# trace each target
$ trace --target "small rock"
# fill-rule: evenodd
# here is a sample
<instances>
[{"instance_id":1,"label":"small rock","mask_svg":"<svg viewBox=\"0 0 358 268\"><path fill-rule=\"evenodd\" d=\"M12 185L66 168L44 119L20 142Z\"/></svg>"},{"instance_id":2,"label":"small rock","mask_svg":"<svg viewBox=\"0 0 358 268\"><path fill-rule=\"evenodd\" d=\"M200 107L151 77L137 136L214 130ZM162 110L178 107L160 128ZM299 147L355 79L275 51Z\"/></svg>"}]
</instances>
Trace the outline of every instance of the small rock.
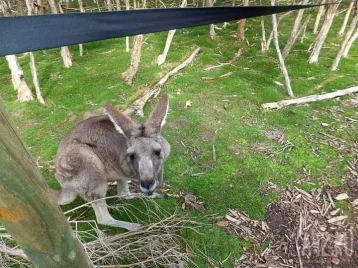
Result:
<instances>
[{"instance_id":1,"label":"small rock","mask_svg":"<svg viewBox=\"0 0 358 268\"><path fill-rule=\"evenodd\" d=\"M344 193L338 195L334 198L337 200L344 200L349 198L348 194Z\"/></svg>"}]
</instances>

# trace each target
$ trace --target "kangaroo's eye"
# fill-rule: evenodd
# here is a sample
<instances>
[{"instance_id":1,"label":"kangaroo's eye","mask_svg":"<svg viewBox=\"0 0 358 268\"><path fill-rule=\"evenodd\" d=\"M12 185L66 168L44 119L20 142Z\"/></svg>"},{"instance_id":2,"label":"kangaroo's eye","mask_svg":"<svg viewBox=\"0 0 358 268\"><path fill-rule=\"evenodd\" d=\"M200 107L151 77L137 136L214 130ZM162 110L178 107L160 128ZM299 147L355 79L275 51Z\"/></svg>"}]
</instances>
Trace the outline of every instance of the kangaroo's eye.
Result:
<instances>
[{"instance_id":1,"label":"kangaroo's eye","mask_svg":"<svg viewBox=\"0 0 358 268\"><path fill-rule=\"evenodd\" d=\"M154 150L154 155L159 157L161 154L161 150Z\"/></svg>"},{"instance_id":2,"label":"kangaroo's eye","mask_svg":"<svg viewBox=\"0 0 358 268\"><path fill-rule=\"evenodd\" d=\"M132 162L135 158L135 154L129 154L129 158Z\"/></svg>"}]
</instances>

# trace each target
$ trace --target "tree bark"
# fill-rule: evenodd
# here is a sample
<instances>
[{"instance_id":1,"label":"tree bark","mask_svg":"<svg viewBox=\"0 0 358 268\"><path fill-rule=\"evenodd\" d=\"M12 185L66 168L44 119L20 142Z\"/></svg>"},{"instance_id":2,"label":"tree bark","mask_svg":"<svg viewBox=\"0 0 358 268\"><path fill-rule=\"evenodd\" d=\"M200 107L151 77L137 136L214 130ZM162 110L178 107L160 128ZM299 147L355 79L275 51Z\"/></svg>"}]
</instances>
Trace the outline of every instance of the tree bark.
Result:
<instances>
[{"instance_id":1,"label":"tree bark","mask_svg":"<svg viewBox=\"0 0 358 268\"><path fill-rule=\"evenodd\" d=\"M267 103L260 105L265 109L280 109L288 106L302 104L319 101L323 100L330 99L358 92L358 87L352 87L350 88L320 95L313 95L295 99L285 100L279 102Z\"/></svg>"},{"instance_id":2,"label":"tree bark","mask_svg":"<svg viewBox=\"0 0 358 268\"><path fill-rule=\"evenodd\" d=\"M356 28L358 21L358 14L357 12L353 18L342 43L340 47L340 49L331 67L332 72L333 71L337 70L337 68L342 57L346 46L347 46L348 43L353 34L353 33Z\"/></svg>"},{"instance_id":3,"label":"tree bark","mask_svg":"<svg viewBox=\"0 0 358 268\"><path fill-rule=\"evenodd\" d=\"M320 31L316 38L311 54L308 61L310 64L319 62L318 61L319 55L322 47L329 31L333 21L335 15L338 8L339 4L333 4L328 7L325 18L324 22Z\"/></svg>"},{"instance_id":4,"label":"tree bark","mask_svg":"<svg viewBox=\"0 0 358 268\"><path fill-rule=\"evenodd\" d=\"M284 60L281 53L279 46L278 36L277 23L277 18L275 14L273 15L272 16L272 21L273 35L273 39L277 53L279 61L279 65L282 73L284 77L285 81L286 88L289 96L292 97L294 96L291 86L290 81L287 70L285 66ZM271 0L271 5L274 6L275 4L275 0Z\"/></svg>"},{"instance_id":5,"label":"tree bark","mask_svg":"<svg viewBox=\"0 0 358 268\"><path fill-rule=\"evenodd\" d=\"M57 203L50 195L48 187L22 141L7 112L3 103L0 98L0 175L1 179L0 192L0 221L17 243L24 251L36 267L43 268L93 267L85 251L80 243L74 235L66 219Z\"/></svg>"},{"instance_id":6,"label":"tree bark","mask_svg":"<svg viewBox=\"0 0 358 268\"><path fill-rule=\"evenodd\" d=\"M317 14L314 26L313 32L316 36L318 32L318 28L320 23L320 21L324 11L326 8L326 6L320 6ZM322 4L323 4L327 1L326 0L322 0L321 3Z\"/></svg>"},{"instance_id":7,"label":"tree bark","mask_svg":"<svg viewBox=\"0 0 358 268\"><path fill-rule=\"evenodd\" d=\"M131 53L130 65L126 71L122 73L122 77L124 81L127 85L131 85L134 77L138 70L139 65L141 57L141 51L142 45L144 41L144 35L138 35L134 37L134 42L132 54Z\"/></svg>"},{"instance_id":8,"label":"tree bark","mask_svg":"<svg viewBox=\"0 0 358 268\"><path fill-rule=\"evenodd\" d=\"M242 41L246 40L245 39L245 27L246 19L241 19L241 21L240 19L238 23L237 36L237 40ZM249 0L242 0L243 6L248 6L249 2Z\"/></svg>"},{"instance_id":9,"label":"tree bark","mask_svg":"<svg viewBox=\"0 0 358 268\"><path fill-rule=\"evenodd\" d=\"M71 54L68 47L66 46L62 47L61 48L61 57L62 55L64 65L66 68L70 68L72 65L72 59ZM55 0L48 0L48 3L51 9L51 12L54 14L58 14L59 12L57 7L56 4Z\"/></svg>"},{"instance_id":10,"label":"tree bark","mask_svg":"<svg viewBox=\"0 0 358 268\"><path fill-rule=\"evenodd\" d=\"M42 15L45 14L46 10L46 9L43 3L43 0L37 0L36 11L35 13L38 15Z\"/></svg>"},{"instance_id":11,"label":"tree bark","mask_svg":"<svg viewBox=\"0 0 358 268\"><path fill-rule=\"evenodd\" d=\"M301 24L302 19L304 11L304 9L302 9L297 11L297 16L296 16L294 24L288 41L282 53L283 58L286 58L297 39L299 35L298 31L299 31ZM309 0L303 0L301 3L301 5L305 5L307 4Z\"/></svg>"},{"instance_id":12,"label":"tree bark","mask_svg":"<svg viewBox=\"0 0 358 268\"><path fill-rule=\"evenodd\" d=\"M351 2L347 9L345 17L342 25L338 33L339 36L343 36L344 33L350 16L351 12L353 8L354 2Z\"/></svg>"},{"instance_id":13,"label":"tree bark","mask_svg":"<svg viewBox=\"0 0 358 268\"><path fill-rule=\"evenodd\" d=\"M358 37L358 28L353 35L352 35L347 44L345 48L343 53L343 57L347 57L350 49L353 43Z\"/></svg>"},{"instance_id":14,"label":"tree bark","mask_svg":"<svg viewBox=\"0 0 358 268\"><path fill-rule=\"evenodd\" d=\"M23 71L15 55L7 55L5 57L8 63L9 67L11 71L12 78L12 82L16 91L18 92L18 99L20 102L24 102L28 101L33 100L33 96L32 93L27 84L24 77Z\"/></svg>"}]
</instances>

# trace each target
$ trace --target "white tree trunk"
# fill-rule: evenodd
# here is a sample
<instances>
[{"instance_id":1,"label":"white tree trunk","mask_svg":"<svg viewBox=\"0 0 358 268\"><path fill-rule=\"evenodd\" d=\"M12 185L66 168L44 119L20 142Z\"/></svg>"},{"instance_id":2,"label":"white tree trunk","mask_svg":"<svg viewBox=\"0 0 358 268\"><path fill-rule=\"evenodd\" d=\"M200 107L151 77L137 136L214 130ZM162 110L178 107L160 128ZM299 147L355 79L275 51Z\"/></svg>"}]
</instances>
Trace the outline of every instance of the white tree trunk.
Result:
<instances>
[{"instance_id":1,"label":"white tree trunk","mask_svg":"<svg viewBox=\"0 0 358 268\"><path fill-rule=\"evenodd\" d=\"M78 1L80 12L84 13L85 11L83 4L83 0L78 0ZM83 54L83 44L79 44L79 49L80 55L82 58Z\"/></svg>"},{"instance_id":2,"label":"white tree trunk","mask_svg":"<svg viewBox=\"0 0 358 268\"><path fill-rule=\"evenodd\" d=\"M291 32L290 37L284 49L282 54L283 58L286 58L297 39L299 35L298 31L299 31L301 24L302 19L304 11L304 9L302 9L297 11L297 15L292 29ZM306 5L307 4L309 0L304 0L299 4L304 5Z\"/></svg>"},{"instance_id":3,"label":"white tree trunk","mask_svg":"<svg viewBox=\"0 0 358 268\"><path fill-rule=\"evenodd\" d=\"M331 70L334 71L336 70L342 57L346 46L351 38L356 27L358 22L358 12L354 17L348 29L344 39L342 43L339 51L331 67Z\"/></svg>"},{"instance_id":4,"label":"white tree trunk","mask_svg":"<svg viewBox=\"0 0 358 268\"><path fill-rule=\"evenodd\" d=\"M273 35L273 39L276 49L279 61L279 65L285 80L285 83L287 91L290 97L293 97L294 95L291 87L290 80L287 70L285 66L284 60L281 53L279 46L278 38L277 23L277 18L275 14L273 15L272 16L272 21ZM271 0L271 5L274 6L275 4L275 0Z\"/></svg>"},{"instance_id":5,"label":"white tree trunk","mask_svg":"<svg viewBox=\"0 0 358 268\"><path fill-rule=\"evenodd\" d=\"M209 36L211 40L215 40L216 39L215 26L214 24L210 24L209 27ZM206 6L211 7L214 5L214 0L206 0Z\"/></svg>"},{"instance_id":6,"label":"white tree trunk","mask_svg":"<svg viewBox=\"0 0 358 268\"><path fill-rule=\"evenodd\" d=\"M333 4L328 7L325 18L324 22L320 31L316 38L311 54L308 61L310 64L319 62L318 61L319 55L322 47L326 38L333 21L335 15L338 8L339 4Z\"/></svg>"},{"instance_id":7,"label":"white tree trunk","mask_svg":"<svg viewBox=\"0 0 358 268\"><path fill-rule=\"evenodd\" d=\"M343 53L343 57L347 57L350 49L353 43L358 37L358 28L353 35L352 35L345 48Z\"/></svg>"},{"instance_id":8,"label":"white tree trunk","mask_svg":"<svg viewBox=\"0 0 358 268\"><path fill-rule=\"evenodd\" d=\"M352 1L348 7L343 23L338 33L339 36L343 36L344 33L349 19L349 17L353 8L354 1L353 3Z\"/></svg>"},{"instance_id":9,"label":"white tree trunk","mask_svg":"<svg viewBox=\"0 0 358 268\"><path fill-rule=\"evenodd\" d=\"M33 96L25 80L22 68L21 68L15 55L7 55L5 57L8 63L9 67L11 71L12 78L12 82L14 86L15 90L17 90L18 94L18 99L20 102L24 102L28 101L33 100Z\"/></svg>"},{"instance_id":10,"label":"white tree trunk","mask_svg":"<svg viewBox=\"0 0 358 268\"><path fill-rule=\"evenodd\" d=\"M41 104L45 104L45 102L42 96L42 95L39 83L37 71L35 58L33 52L30 52L30 62L31 74L32 72L34 87L35 85L36 95L38 100Z\"/></svg>"},{"instance_id":11,"label":"white tree trunk","mask_svg":"<svg viewBox=\"0 0 358 268\"><path fill-rule=\"evenodd\" d=\"M314 26L313 33L316 35L318 33L318 29L320 21L325 9L326 9L326 6L320 6L317 14ZM322 4L326 3L325 2L325 0L322 0L321 3Z\"/></svg>"},{"instance_id":12,"label":"white tree trunk","mask_svg":"<svg viewBox=\"0 0 358 268\"><path fill-rule=\"evenodd\" d=\"M64 66L67 68L70 68L72 65L72 59L71 54L68 47L66 45L65 47L61 47L61 55L63 59ZM53 14L58 14L59 12L57 7L56 4L55 0L49 0L47 1L50 7Z\"/></svg>"},{"instance_id":13,"label":"white tree trunk","mask_svg":"<svg viewBox=\"0 0 358 268\"><path fill-rule=\"evenodd\" d=\"M159 66L163 64L165 61L174 36L176 31L177 30L170 30L168 33L168 34L164 50L162 54L158 56L157 61L157 63ZM182 7L182 8L187 6L187 0L182 0L180 7Z\"/></svg>"},{"instance_id":14,"label":"white tree trunk","mask_svg":"<svg viewBox=\"0 0 358 268\"><path fill-rule=\"evenodd\" d=\"M127 36L126 39L126 52L129 52L130 51L129 42L129 36ZM129 10L130 9L130 5L129 0L126 0L126 10Z\"/></svg>"}]
</instances>

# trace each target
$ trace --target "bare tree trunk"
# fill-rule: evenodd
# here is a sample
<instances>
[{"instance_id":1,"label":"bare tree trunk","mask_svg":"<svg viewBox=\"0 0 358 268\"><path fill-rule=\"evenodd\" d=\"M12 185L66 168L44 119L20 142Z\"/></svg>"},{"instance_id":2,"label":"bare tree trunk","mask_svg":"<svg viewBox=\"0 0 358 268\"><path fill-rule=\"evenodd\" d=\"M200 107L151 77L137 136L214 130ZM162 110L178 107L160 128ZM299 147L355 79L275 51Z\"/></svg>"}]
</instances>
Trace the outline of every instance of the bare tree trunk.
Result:
<instances>
[{"instance_id":1,"label":"bare tree trunk","mask_svg":"<svg viewBox=\"0 0 358 268\"><path fill-rule=\"evenodd\" d=\"M81 13L85 12L85 10L83 4L83 0L78 0L78 1L80 12L83 12ZM83 44L79 44L79 49L80 55L82 58L83 54Z\"/></svg>"},{"instance_id":2,"label":"bare tree trunk","mask_svg":"<svg viewBox=\"0 0 358 268\"><path fill-rule=\"evenodd\" d=\"M260 20L262 32L261 45L261 52L265 52L267 49L267 43L266 38L265 27L264 18L265 17L261 16Z\"/></svg>"},{"instance_id":3,"label":"bare tree trunk","mask_svg":"<svg viewBox=\"0 0 358 268\"><path fill-rule=\"evenodd\" d=\"M127 36L126 39L126 52L129 52L130 51L129 44L129 36ZM129 0L126 0L126 10L129 10L130 9L130 5Z\"/></svg>"},{"instance_id":4,"label":"bare tree trunk","mask_svg":"<svg viewBox=\"0 0 358 268\"><path fill-rule=\"evenodd\" d=\"M338 33L339 36L343 36L344 33L350 16L351 12L353 8L354 2L351 2L349 6L348 7L343 23Z\"/></svg>"},{"instance_id":5,"label":"bare tree trunk","mask_svg":"<svg viewBox=\"0 0 358 268\"><path fill-rule=\"evenodd\" d=\"M350 49L353 43L358 37L358 28L353 35L352 35L347 44L345 47L344 51L343 52L343 57L347 57Z\"/></svg>"},{"instance_id":6,"label":"bare tree trunk","mask_svg":"<svg viewBox=\"0 0 358 268\"><path fill-rule=\"evenodd\" d=\"M35 57L33 52L30 52L30 67L33 79L33 83L36 91L36 95L38 100L41 104L44 104L45 103L41 93L41 91L39 83L37 70L36 65ZM26 0L26 3L28 11L28 15L30 16L34 14L35 12L33 4L30 0Z\"/></svg>"},{"instance_id":7,"label":"bare tree trunk","mask_svg":"<svg viewBox=\"0 0 358 268\"><path fill-rule=\"evenodd\" d=\"M107 0L106 3L108 12L109 11L113 11L112 3L111 0Z\"/></svg>"},{"instance_id":8,"label":"bare tree trunk","mask_svg":"<svg viewBox=\"0 0 358 268\"><path fill-rule=\"evenodd\" d=\"M284 77L285 81L286 88L290 97L293 97L294 95L291 87L290 80L287 70L285 66L284 60L281 53L279 46L278 36L277 25L277 18L275 14L273 15L272 16L272 21L273 35L273 39L276 49L279 61L279 65L282 73ZM271 5L274 6L275 4L275 0L271 0Z\"/></svg>"},{"instance_id":9,"label":"bare tree trunk","mask_svg":"<svg viewBox=\"0 0 358 268\"><path fill-rule=\"evenodd\" d=\"M292 29L291 32L290 37L284 49L282 54L283 58L286 58L288 55L292 47L296 41L299 35L298 31L299 31L301 24L302 19L304 11L304 9L302 9L297 11L297 15ZM307 4L309 0L303 0L301 3L301 5L305 5Z\"/></svg>"},{"instance_id":10,"label":"bare tree trunk","mask_svg":"<svg viewBox=\"0 0 358 268\"><path fill-rule=\"evenodd\" d=\"M121 10L120 0L116 0L116 10L119 11Z\"/></svg>"},{"instance_id":11,"label":"bare tree trunk","mask_svg":"<svg viewBox=\"0 0 358 268\"><path fill-rule=\"evenodd\" d=\"M293 12L291 11L289 11L278 17L277 24L277 29L279 25L280 21L287 17ZM273 38L273 30L272 30L266 43L266 50L264 51L268 51L269 48Z\"/></svg>"},{"instance_id":12,"label":"bare tree trunk","mask_svg":"<svg viewBox=\"0 0 358 268\"><path fill-rule=\"evenodd\" d=\"M351 38L356 27L358 22L358 13L356 13L348 29L344 39L342 43L339 51L331 67L331 70L334 71L336 70L343 55L345 48L347 45L350 39Z\"/></svg>"},{"instance_id":13,"label":"bare tree trunk","mask_svg":"<svg viewBox=\"0 0 358 268\"><path fill-rule=\"evenodd\" d=\"M70 68L72 65L72 59L71 54L68 47L66 45L65 47L61 47L61 55L63 59L64 66L67 68ZM55 0L48 0L48 4L50 5L51 10L53 14L58 14L59 12L57 7L56 4Z\"/></svg>"},{"instance_id":14,"label":"bare tree trunk","mask_svg":"<svg viewBox=\"0 0 358 268\"><path fill-rule=\"evenodd\" d=\"M335 15L338 8L339 4L333 4L328 7L325 18L324 22L320 31L316 38L311 54L308 61L310 64L319 62L318 61L319 55L322 47L326 38L333 21Z\"/></svg>"},{"instance_id":15,"label":"bare tree trunk","mask_svg":"<svg viewBox=\"0 0 358 268\"><path fill-rule=\"evenodd\" d=\"M245 27L246 19L241 19L241 21L240 19L238 23L237 36L237 40L242 41L246 40L245 39L245 35L244 33L245 31ZM249 2L249 0L242 0L243 4L243 6L248 6Z\"/></svg>"},{"instance_id":16,"label":"bare tree trunk","mask_svg":"<svg viewBox=\"0 0 358 268\"><path fill-rule=\"evenodd\" d=\"M43 5L43 0L36 0L37 5L36 6L36 10L35 14L40 15L41 15L45 14L46 10L44 4Z\"/></svg>"},{"instance_id":17,"label":"bare tree trunk","mask_svg":"<svg viewBox=\"0 0 358 268\"><path fill-rule=\"evenodd\" d=\"M313 14L309 14L307 18L306 19L306 20L299 31L298 36L301 35L300 43L301 42L302 44L305 37L306 39L306 33L305 35L307 27L307 26L311 18L311 15Z\"/></svg>"},{"instance_id":18,"label":"bare tree trunk","mask_svg":"<svg viewBox=\"0 0 358 268\"><path fill-rule=\"evenodd\" d=\"M215 26L214 24L210 24L209 27L209 36L211 40L215 40L216 39ZM211 7L213 6L214 2L214 0L206 0L206 6Z\"/></svg>"},{"instance_id":19,"label":"bare tree trunk","mask_svg":"<svg viewBox=\"0 0 358 268\"><path fill-rule=\"evenodd\" d=\"M134 37L134 43L132 52L131 56L130 65L126 71L122 73L122 77L124 81L127 85L131 85L134 77L138 70L139 65L141 56L141 48L144 40L144 36L142 35L138 35Z\"/></svg>"},{"instance_id":20,"label":"bare tree trunk","mask_svg":"<svg viewBox=\"0 0 358 268\"><path fill-rule=\"evenodd\" d=\"M12 76L12 82L14 86L15 90L17 90L18 94L18 99L20 102L24 102L28 101L33 100L33 96L25 80L22 68L21 68L15 55L7 55L5 57L8 63Z\"/></svg>"},{"instance_id":21,"label":"bare tree trunk","mask_svg":"<svg viewBox=\"0 0 358 268\"><path fill-rule=\"evenodd\" d=\"M33 52L30 52L30 62L31 74L32 72L34 87L35 85L36 95L38 100L41 104L45 104L45 102L42 96L41 89L39 83L37 71L35 58Z\"/></svg>"},{"instance_id":22,"label":"bare tree trunk","mask_svg":"<svg viewBox=\"0 0 358 268\"><path fill-rule=\"evenodd\" d=\"M158 56L157 60L157 64L160 65L162 65L165 61L172 41L176 30L170 30L168 33L168 34L164 50L162 54ZM186 7L187 5L187 0L182 0L180 7Z\"/></svg>"},{"instance_id":23,"label":"bare tree trunk","mask_svg":"<svg viewBox=\"0 0 358 268\"><path fill-rule=\"evenodd\" d=\"M320 6L317 14L314 26L313 33L316 35L318 33L318 29L321 18L326 7L327 6ZM322 4L324 4L326 0L322 0L321 3Z\"/></svg>"}]
</instances>

